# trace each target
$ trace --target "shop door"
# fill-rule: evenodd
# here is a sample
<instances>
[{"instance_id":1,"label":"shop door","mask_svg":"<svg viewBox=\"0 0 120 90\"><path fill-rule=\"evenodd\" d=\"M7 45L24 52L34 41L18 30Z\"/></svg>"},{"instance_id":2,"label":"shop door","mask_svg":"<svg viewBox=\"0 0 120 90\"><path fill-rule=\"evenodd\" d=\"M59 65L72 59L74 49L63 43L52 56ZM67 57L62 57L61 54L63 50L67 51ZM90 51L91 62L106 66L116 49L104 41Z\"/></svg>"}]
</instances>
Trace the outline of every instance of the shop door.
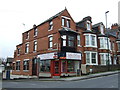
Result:
<instances>
[{"instance_id":1,"label":"shop door","mask_svg":"<svg viewBox=\"0 0 120 90\"><path fill-rule=\"evenodd\" d=\"M60 61L54 61L53 64L54 62L53 67L54 70L53 71L53 76L60 76Z\"/></svg>"},{"instance_id":2,"label":"shop door","mask_svg":"<svg viewBox=\"0 0 120 90\"><path fill-rule=\"evenodd\" d=\"M37 59L33 59L32 62L32 75L37 75Z\"/></svg>"}]
</instances>

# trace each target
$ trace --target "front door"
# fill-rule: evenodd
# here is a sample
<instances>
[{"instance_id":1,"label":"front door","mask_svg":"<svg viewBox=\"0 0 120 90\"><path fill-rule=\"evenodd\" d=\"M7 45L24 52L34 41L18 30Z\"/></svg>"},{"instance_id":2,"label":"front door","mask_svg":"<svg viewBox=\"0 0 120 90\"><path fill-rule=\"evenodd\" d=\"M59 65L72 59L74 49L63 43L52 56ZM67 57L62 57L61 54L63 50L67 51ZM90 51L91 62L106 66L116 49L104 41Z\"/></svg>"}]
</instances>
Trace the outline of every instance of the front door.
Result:
<instances>
[{"instance_id":1,"label":"front door","mask_svg":"<svg viewBox=\"0 0 120 90\"><path fill-rule=\"evenodd\" d=\"M60 61L54 61L53 64L53 70L54 68L53 72L53 76L60 76Z\"/></svg>"},{"instance_id":2,"label":"front door","mask_svg":"<svg viewBox=\"0 0 120 90\"><path fill-rule=\"evenodd\" d=\"M37 75L37 59L35 57L32 61L32 75Z\"/></svg>"}]
</instances>

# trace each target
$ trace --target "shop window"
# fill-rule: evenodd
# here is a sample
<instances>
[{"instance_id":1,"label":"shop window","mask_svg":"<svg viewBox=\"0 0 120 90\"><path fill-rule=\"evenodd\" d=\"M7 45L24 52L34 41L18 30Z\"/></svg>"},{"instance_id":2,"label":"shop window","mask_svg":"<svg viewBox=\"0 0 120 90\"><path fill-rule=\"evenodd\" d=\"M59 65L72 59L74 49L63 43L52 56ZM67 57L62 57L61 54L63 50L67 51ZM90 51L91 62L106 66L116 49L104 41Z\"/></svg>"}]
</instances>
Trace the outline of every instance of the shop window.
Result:
<instances>
[{"instance_id":1,"label":"shop window","mask_svg":"<svg viewBox=\"0 0 120 90\"><path fill-rule=\"evenodd\" d=\"M20 61L16 61L16 70L20 70Z\"/></svg>"},{"instance_id":2,"label":"shop window","mask_svg":"<svg viewBox=\"0 0 120 90\"><path fill-rule=\"evenodd\" d=\"M29 70L29 60L24 60L23 63L23 70Z\"/></svg>"},{"instance_id":3,"label":"shop window","mask_svg":"<svg viewBox=\"0 0 120 90\"><path fill-rule=\"evenodd\" d=\"M67 69L66 68L67 62L66 61L62 61L62 72L66 72Z\"/></svg>"},{"instance_id":4,"label":"shop window","mask_svg":"<svg viewBox=\"0 0 120 90\"><path fill-rule=\"evenodd\" d=\"M40 72L50 72L50 60L42 60L44 61L40 61Z\"/></svg>"},{"instance_id":5,"label":"shop window","mask_svg":"<svg viewBox=\"0 0 120 90\"><path fill-rule=\"evenodd\" d=\"M68 64L67 68L67 72L74 72L74 61L68 61L67 66Z\"/></svg>"}]
</instances>

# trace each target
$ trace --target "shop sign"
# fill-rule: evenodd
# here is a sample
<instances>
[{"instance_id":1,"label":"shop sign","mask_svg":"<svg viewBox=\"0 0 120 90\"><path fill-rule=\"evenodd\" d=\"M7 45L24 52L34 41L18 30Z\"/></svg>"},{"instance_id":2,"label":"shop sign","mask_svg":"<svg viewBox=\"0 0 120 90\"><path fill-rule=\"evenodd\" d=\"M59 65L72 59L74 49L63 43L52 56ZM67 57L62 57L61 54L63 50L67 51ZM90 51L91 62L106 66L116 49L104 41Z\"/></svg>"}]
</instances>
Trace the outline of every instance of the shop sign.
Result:
<instances>
[{"instance_id":1,"label":"shop sign","mask_svg":"<svg viewBox=\"0 0 120 90\"><path fill-rule=\"evenodd\" d=\"M81 53L74 53L66 52L66 59L72 59L77 60L81 60Z\"/></svg>"},{"instance_id":2,"label":"shop sign","mask_svg":"<svg viewBox=\"0 0 120 90\"><path fill-rule=\"evenodd\" d=\"M53 53L49 53L38 55L38 56L40 59L41 60L53 59L57 57L56 56L55 54L56 52Z\"/></svg>"}]
</instances>

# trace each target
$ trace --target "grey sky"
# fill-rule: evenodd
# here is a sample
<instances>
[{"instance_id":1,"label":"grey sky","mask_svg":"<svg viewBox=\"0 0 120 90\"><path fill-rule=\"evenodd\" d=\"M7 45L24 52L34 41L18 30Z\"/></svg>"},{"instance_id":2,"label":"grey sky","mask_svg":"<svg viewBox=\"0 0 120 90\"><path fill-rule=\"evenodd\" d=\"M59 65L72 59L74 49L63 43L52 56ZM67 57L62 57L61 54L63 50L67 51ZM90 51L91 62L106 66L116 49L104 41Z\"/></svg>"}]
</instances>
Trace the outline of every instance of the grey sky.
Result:
<instances>
[{"instance_id":1,"label":"grey sky","mask_svg":"<svg viewBox=\"0 0 120 90\"><path fill-rule=\"evenodd\" d=\"M33 24L39 25L37 24L39 24L45 20L59 12L65 8L65 5L73 18L75 22L81 21L83 17L90 16L92 17L93 24L100 22L103 22L105 25L105 12L109 10L110 11L108 14L108 26L109 28L111 24L119 22L118 21L118 1L120 1L120 0L0 0L0 57L2 57L13 56L14 52L15 48L16 50L16 45L20 44L22 41L22 33L32 28ZM25 26L23 24L24 22Z\"/></svg>"}]
</instances>

